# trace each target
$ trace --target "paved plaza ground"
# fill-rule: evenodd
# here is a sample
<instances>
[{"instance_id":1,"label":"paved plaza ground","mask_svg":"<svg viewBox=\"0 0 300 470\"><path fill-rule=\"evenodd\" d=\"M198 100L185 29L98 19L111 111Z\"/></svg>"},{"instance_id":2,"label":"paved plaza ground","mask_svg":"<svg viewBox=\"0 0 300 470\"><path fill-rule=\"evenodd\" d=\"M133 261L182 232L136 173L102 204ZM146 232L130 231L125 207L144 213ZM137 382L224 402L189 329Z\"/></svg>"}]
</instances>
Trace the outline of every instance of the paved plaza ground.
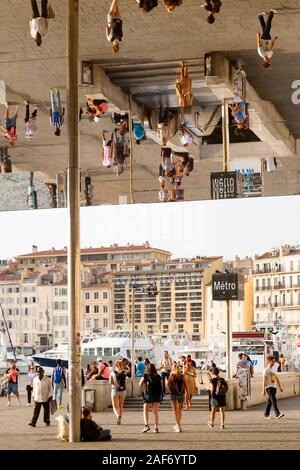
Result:
<instances>
[{"instance_id":1,"label":"paved plaza ground","mask_svg":"<svg viewBox=\"0 0 300 470\"><path fill-rule=\"evenodd\" d=\"M111 410L101 413L93 413L94 420L103 426L111 429L113 438L110 442L75 443L61 442L56 439L57 431L57 422L52 418L51 427L46 427L40 416L36 429L28 426L33 411L33 407L18 406L14 397L10 408L6 407L6 398L0 398L0 449L37 450L152 450L253 450L300 450L300 396L294 398L279 400L279 409L285 413L285 417L278 421L274 416L268 421L263 418L263 405L250 408L246 411L238 411L228 412L226 416L226 429L221 431L217 425L214 429L208 428L207 424L209 413L202 411L184 411L183 420L183 433L174 433L173 428L173 416L171 412L163 411L160 415L160 433L156 434L151 431L146 434L140 433L143 426L143 417L141 412L127 411L124 416L122 426L116 426L114 415ZM25 404L25 395L21 402ZM59 410L60 414L65 410Z\"/></svg>"}]
</instances>

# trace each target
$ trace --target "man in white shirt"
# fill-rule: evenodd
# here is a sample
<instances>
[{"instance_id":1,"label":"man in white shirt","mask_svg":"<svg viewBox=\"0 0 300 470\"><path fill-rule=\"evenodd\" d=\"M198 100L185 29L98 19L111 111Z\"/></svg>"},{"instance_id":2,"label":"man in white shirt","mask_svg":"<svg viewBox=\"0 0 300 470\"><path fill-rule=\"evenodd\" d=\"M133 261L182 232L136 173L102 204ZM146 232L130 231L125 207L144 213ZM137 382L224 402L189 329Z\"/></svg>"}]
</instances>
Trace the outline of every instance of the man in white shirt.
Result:
<instances>
[{"instance_id":1,"label":"man in white shirt","mask_svg":"<svg viewBox=\"0 0 300 470\"><path fill-rule=\"evenodd\" d=\"M267 406L264 415L266 419L271 419L270 414L271 407L273 406L275 413L277 419L280 419L285 415L279 411L277 404L276 396L277 384L281 392L283 391L276 371L274 367L275 361L274 356L268 356L268 362L267 366L264 371L263 376L263 383L262 394L264 397L267 392L268 398Z\"/></svg>"},{"instance_id":2,"label":"man in white shirt","mask_svg":"<svg viewBox=\"0 0 300 470\"><path fill-rule=\"evenodd\" d=\"M36 42L37 46L41 46L42 42L42 38L46 36L48 32L48 24L47 19L55 16L52 8L48 4L48 0L42 0L41 3L41 15L40 15L37 3L37 0L31 0L32 12L33 17L30 21L30 25L31 35Z\"/></svg>"},{"instance_id":3,"label":"man in white shirt","mask_svg":"<svg viewBox=\"0 0 300 470\"><path fill-rule=\"evenodd\" d=\"M52 386L51 379L44 375L44 370L40 367L38 370L38 376L34 378L33 383L33 390L34 410L32 419L29 425L35 428L40 412L41 407L43 404L44 412L44 421L47 427L50 425L50 402L52 399Z\"/></svg>"},{"instance_id":4,"label":"man in white shirt","mask_svg":"<svg viewBox=\"0 0 300 470\"><path fill-rule=\"evenodd\" d=\"M258 31L257 36L257 48L258 54L262 57L263 61L263 67L266 68L270 66L270 60L273 55L273 50L275 42L277 35L272 41L270 33L274 13L278 13L274 10L271 10L268 16L267 22L265 22L264 17L265 12L264 12L258 16L262 29L262 36Z\"/></svg>"}]
</instances>

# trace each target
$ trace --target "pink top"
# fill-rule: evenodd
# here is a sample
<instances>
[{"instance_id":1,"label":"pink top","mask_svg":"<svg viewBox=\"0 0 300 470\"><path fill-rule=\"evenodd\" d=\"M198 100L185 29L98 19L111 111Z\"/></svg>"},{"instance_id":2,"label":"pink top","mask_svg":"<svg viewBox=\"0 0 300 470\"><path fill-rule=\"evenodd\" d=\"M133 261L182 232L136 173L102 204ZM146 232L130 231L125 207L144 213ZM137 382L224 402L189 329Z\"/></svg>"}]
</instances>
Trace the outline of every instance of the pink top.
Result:
<instances>
[{"instance_id":1,"label":"pink top","mask_svg":"<svg viewBox=\"0 0 300 470\"><path fill-rule=\"evenodd\" d=\"M102 161L104 167L112 166L113 162L112 155L112 145L107 145L108 141L104 140L103 141L103 163Z\"/></svg>"},{"instance_id":2,"label":"pink top","mask_svg":"<svg viewBox=\"0 0 300 470\"><path fill-rule=\"evenodd\" d=\"M100 363L98 369L98 371L99 373L103 371L102 375L101 376L105 379L109 379L110 375L111 372L110 367L105 366L105 364L104 363Z\"/></svg>"}]
</instances>

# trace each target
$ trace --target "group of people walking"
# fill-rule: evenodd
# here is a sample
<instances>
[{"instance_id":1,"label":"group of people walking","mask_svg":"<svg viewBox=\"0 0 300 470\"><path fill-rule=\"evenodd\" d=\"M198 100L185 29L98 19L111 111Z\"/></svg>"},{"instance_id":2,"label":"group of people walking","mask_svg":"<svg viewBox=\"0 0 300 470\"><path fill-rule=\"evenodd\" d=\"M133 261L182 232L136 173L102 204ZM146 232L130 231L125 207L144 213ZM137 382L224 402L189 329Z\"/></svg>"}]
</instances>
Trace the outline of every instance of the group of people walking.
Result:
<instances>
[{"instance_id":1,"label":"group of people walking","mask_svg":"<svg viewBox=\"0 0 300 470\"><path fill-rule=\"evenodd\" d=\"M140 378L139 385L142 394L144 426L141 432L146 433L150 431L150 412L152 411L154 423L153 432L159 433L159 407L165 394L169 393L175 423L173 427L175 432L182 432L182 411L184 403L186 410L190 408L193 395L197 393L196 376L196 365L190 356L182 356L179 361L173 361L169 354L166 350L157 368L148 359L144 361L140 356L135 368L135 376ZM41 406L44 410L44 424L50 426L50 411L55 401L55 408L63 408L62 400L63 390L67 388L66 372L59 358L50 378L45 375L42 367L38 368L36 373L34 364L30 365L27 376L27 405L31 406L31 397L34 401L33 415L29 425L35 427L40 414ZM92 364L86 376L87 380L106 380L111 386L111 397L113 410L117 425L121 425L124 412L124 403L126 395L127 379L131 374L131 365L127 359L119 359L114 366L111 360L108 364L98 357L98 363ZM220 429L225 429L225 419L226 397L228 390L228 383L220 374L220 370L213 362L210 368L209 393L210 419L207 423L208 427L214 428L217 410L220 410ZM277 420L285 416L279 410L276 397L277 387L282 393L283 391L278 375L278 367L274 356L269 356L267 365L263 372L262 395L267 395L268 399L264 415L265 419L271 419L270 412L273 406ZM109 429L104 429L96 424L92 419L92 410L88 407L84 407L81 423L82 440L111 440L111 433ZM18 379L20 372L14 360L2 379L6 381L8 390L8 401L7 406L11 406L11 393L15 395L20 406L20 398L18 388ZM237 365L239 369L247 371L249 376L253 376L254 372L250 360L246 354L242 354ZM203 361L200 365L204 371Z\"/></svg>"}]
</instances>

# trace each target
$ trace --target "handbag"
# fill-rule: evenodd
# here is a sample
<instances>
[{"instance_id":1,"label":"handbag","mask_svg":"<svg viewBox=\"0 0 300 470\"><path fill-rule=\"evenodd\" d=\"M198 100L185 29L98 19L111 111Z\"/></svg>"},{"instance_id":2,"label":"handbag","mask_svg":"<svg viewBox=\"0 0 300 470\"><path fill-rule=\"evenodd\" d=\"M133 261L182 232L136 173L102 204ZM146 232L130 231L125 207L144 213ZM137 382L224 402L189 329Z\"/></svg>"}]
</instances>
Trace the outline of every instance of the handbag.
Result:
<instances>
[{"instance_id":1,"label":"handbag","mask_svg":"<svg viewBox=\"0 0 300 470\"><path fill-rule=\"evenodd\" d=\"M55 399L53 400L51 400L50 403L50 412L52 416L57 410L57 403Z\"/></svg>"}]
</instances>

